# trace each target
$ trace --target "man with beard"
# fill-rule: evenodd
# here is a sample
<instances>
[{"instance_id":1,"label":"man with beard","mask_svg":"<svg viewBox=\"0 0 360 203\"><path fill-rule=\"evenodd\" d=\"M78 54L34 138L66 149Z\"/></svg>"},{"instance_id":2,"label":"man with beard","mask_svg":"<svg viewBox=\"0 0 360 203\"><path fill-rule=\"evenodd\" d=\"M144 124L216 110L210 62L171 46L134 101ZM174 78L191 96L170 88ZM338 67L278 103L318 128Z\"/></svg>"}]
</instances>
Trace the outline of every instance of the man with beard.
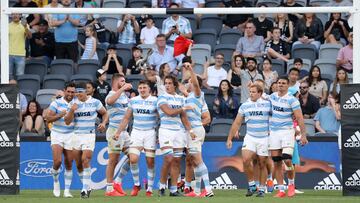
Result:
<instances>
[{"instance_id":1,"label":"man with beard","mask_svg":"<svg viewBox=\"0 0 360 203\"><path fill-rule=\"evenodd\" d=\"M246 68L245 70L241 70L240 73L240 77L243 85L241 87L241 101L239 102L243 103L246 102L249 97L249 87L258 79L264 80L263 75L260 74L257 70L257 61L255 58L249 57L247 59Z\"/></svg>"},{"instance_id":2,"label":"man with beard","mask_svg":"<svg viewBox=\"0 0 360 203\"><path fill-rule=\"evenodd\" d=\"M305 119L309 119L314 118L314 117L316 113L320 108L320 103L318 98L308 92L309 88L309 84L307 81L303 81L300 85L300 92L299 99L303 115Z\"/></svg>"}]
</instances>

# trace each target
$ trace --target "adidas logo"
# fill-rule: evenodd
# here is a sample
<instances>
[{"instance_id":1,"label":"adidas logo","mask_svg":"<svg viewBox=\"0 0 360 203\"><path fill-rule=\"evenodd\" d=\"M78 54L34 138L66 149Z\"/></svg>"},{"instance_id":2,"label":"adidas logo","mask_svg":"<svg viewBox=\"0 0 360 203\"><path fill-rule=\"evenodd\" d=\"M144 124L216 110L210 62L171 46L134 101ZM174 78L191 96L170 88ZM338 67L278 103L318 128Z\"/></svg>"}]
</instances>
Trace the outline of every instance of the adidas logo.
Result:
<instances>
[{"instance_id":1,"label":"adidas logo","mask_svg":"<svg viewBox=\"0 0 360 203\"><path fill-rule=\"evenodd\" d=\"M351 177L349 177L345 183L346 186L360 186L360 169L359 169L354 173L353 173Z\"/></svg>"},{"instance_id":2,"label":"adidas logo","mask_svg":"<svg viewBox=\"0 0 360 203\"><path fill-rule=\"evenodd\" d=\"M0 134L0 147L13 147L14 145L14 143L10 141L10 140L6 133L4 132L6 131L1 131Z\"/></svg>"},{"instance_id":3,"label":"adidas logo","mask_svg":"<svg viewBox=\"0 0 360 203\"><path fill-rule=\"evenodd\" d=\"M215 180L210 182L212 189L222 189L229 190L238 189L236 185L233 185L233 183L227 174L228 173L222 173L219 177L215 178Z\"/></svg>"},{"instance_id":4,"label":"adidas logo","mask_svg":"<svg viewBox=\"0 0 360 203\"><path fill-rule=\"evenodd\" d=\"M9 186L13 185L13 181L10 179L5 170L6 169L1 169L0 172L0 185L5 186Z\"/></svg>"},{"instance_id":5,"label":"adidas logo","mask_svg":"<svg viewBox=\"0 0 360 203\"><path fill-rule=\"evenodd\" d=\"M358 131L356 131L349 139L348 138L344 144L344 147L347 148L359 148L360 146L360 132Z\"/></svg>"},{"instance_id":6,"label":"adidas logo","mask_svg":"<svg viewBox=\"0 0 360 203\"><path fill-rule=\"evenodd\" d=\"M319 184L315 186L314 189L315 190L342 190L342 186L339 180L336 176L335 173L331 173L328 177L325 178L321 181L317 183Z\"/></svg>"},{"instance_id":7,"label":"adidas logo","mask_svg":"<svg viewBox=\"0 0 360 203\"><path fill-rule=\"evenodd\" d=\"M344 109L360 109L360 96L358 92L356 92L353 96L348 99L343 106Z\"/></svg>"},{"instance_id":8,"label":"adidas logo","mask_svg":"<svg viewBox=\"0 0 360 203\"><path fill-rule=\"evenodd\" d=\"M1 93L0 96L0 109L10 109L14 108L14 105L10 103L10 102L5 94L6 93Z\"/></svg>"}]
</instances>

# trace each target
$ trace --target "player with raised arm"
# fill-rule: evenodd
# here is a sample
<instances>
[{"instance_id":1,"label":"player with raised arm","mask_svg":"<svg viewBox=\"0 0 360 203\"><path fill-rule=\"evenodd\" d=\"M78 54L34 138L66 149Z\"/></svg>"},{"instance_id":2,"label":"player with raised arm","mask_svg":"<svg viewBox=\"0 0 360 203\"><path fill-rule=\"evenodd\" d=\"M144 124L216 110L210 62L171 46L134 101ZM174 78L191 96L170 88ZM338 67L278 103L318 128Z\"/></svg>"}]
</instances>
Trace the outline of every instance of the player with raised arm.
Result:
<instances>
[{"instance_id":1,"label":"player with raised arm","mask_svg":"<svg viewBox=\"0 0 360 203\"><path fill-rule=\"evenodd\" d=\"M234 122L231 127L226 144L228 149L232 149L232 140L235 136L237 139L240 135L237 133L244 119L247 129L242 148L242 156L244 164L244 170L247 176L249 186L246 196L251 196L257 191L255 180L254 182L253 162L256 158L258 160L260 176L260 185L257 197L264 197L265 193L266 171L266 161L269 153L268 150L269 124L269 119L271 110L271 106L270 102L261 98L263 92L263 88L257 84L250 85L250 98L240 106L239 110Z\"/></svg>"},{"instance_id":2,"label":"player with raised arm","mask_svg":"<svg viewBox=\"0 0 360 203\"><path fill-rule=\"evenodd\" d=\"M53 158L53 167L51 172L53 177L54 182L54 186L53 193L55 197L60 197L59 169L62 163L62 154L64 154L64 161L65 169L64 178L65 182L64 197L73 197L70 192L70 188L72 180L73 173L72 172L72 163L73 159L72 152L72 143L74 126L73 122L68 125L65 124L64 117L68 109L69 103L73 100L75 93L75 84L71 82L65 85L64 92L64 96L55 100L51 103L47 112L46 119L48 123L53 123L51 130L51 143Z\"/></svg>"},{"instance_id":3,"label":"player with raised arm","mask_svg":"<svg viewBox=\"0 0 360 203\"><path fill-rule=\"evenodd\" d=\"M108 115L105 109L100 101L96 99L86 95L86 83L80 83L76 85L76 97L69 105L70 109L67 113L64 118L66 125L70 125L73 121L74 125L74 135L73 144L74 158L76 162L79 174L83 173L82 174L82 178L83 186L81 192L81 198L89 198L91 190L90 186L91 178L91 170L90 165L92 157L93 152L95 147L95 126L96 120L98 113L102 116L102 122L98 126L98 131L104 131L106 128L106 124L108 120Z\"/></svg>"},{"instance_id":4,"label":"player with raised arm","mask_svg":"<svg viewBox=\"0 0 360 203\"><path fill-rule=\"evenodd\" d=\"M283 182L284 176L282 167L282 163L284 162L286 171L293 171L292 157L294 149L295 139L295 130L293 126L293 115L297 121L301 131L300 143L304 145L308 143L306 136L306 131L299 101L293 96L288 94L289 80L287 77L280 77L277 82L278 86L278 92L273 93L270 97L272 108L272 116L270 119L270 125L269 148L274 164L275 177L279 186L279 192L274 196L281 198L286 196ZM289 183L288 188L288 196L291 197L295 195L294 177L289 175L288 179Z\"/></svg>"}]
</instances>

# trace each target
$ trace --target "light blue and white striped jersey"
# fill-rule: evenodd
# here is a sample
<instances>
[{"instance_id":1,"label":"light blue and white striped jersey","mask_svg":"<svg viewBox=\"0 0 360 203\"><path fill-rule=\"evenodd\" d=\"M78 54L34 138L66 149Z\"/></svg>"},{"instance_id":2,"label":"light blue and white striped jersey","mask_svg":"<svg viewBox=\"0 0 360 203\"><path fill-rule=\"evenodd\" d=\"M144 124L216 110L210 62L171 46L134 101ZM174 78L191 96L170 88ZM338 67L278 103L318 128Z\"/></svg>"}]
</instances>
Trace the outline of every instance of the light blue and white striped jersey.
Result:
<instances>
[{"instance_id":1,"label":"light blue and white striped jersey","mask_svg":"<svg viewBox=\"0 0 360 203\"><path fill-rule=\"evenodd\" d=\"M156 128L158 123L157 120L158 120L157 105L157 97L151 96L150 96L145 99L143 99L140 95L135 97L130 100L128 108L132 110L133 116L133 128L140 130L148 130Z\"/></svg>"},{"instance_id":2,"label":"light blue and white striped jersey","mask_svg":"<svg viewBox=\"0 0 360 203\"><path fill-rule=\"evenodd\" d=\"M298 99L291 95L287 94L281 97L280 98L277 92L276 92L271 95L270 94L270 99L272 107L272 116L270 120L270 130L273 131L288 129L292 129L293 127L293 111L299 109L300 109L300 104L298 100Z\"/></svg>"},{"instance_id":3,"label":"light blue and white striped jersey","mask_svg":"<svg viewBox=\"0 0 360 203\"><path fill-rule=\"evenodd\" d=\"M253 137L260 138L268 137L269 135L269 121L271 110L271 105L270 101L265 100L261 98L259 98L256 102L252 101L249 99L239 107L238 114L239 114L243 117L246 124L247 129L246 134Z\"/></svg>"},{"instance_id":4,"label":"light blue and white striped jersey","mask_svg":"<svg viewBox=\"0 0 360 203\"><path fill-rule=\"evenodd\" d=\"M65 122L64 117L61 118L57 120L58 121L53 122L53 127L52 125L51 131L64 134L71 133L74 129L74 122L71 122L70 125L66 125ZM68 111L69 109L69 103L62 97L60 98L55 100L50 104L49 109L57 114L59 114L64 110Z\"/></svg>"},{"instance_id":5,"label":"light blue and white striped jersey","mask_svg":"<svg viewBox=\"0 0 360 203\"><path fill-rule=\"evenodd\" d=\"M181 119L179 114L174 116L170 116L165 114L160 108L161 105L165 104L169 106L170 108L175 109L183 108L185 101L184 97L177 94L173 95L166 93L162 95L158 97L157 104L157 108L159 113L160 119L160 127L165 129L177 131L180 130L182 124Z\"/></svg>"},{"instance_id":6,"label":"light blue and white striped jersey","mask_svg":"<svg viewBox=\"0 0 360 203\"><path fill-rule=\"evenodd\" d=\"M100 100L94 98L90 96L84 103L76 98L71 102L70 103L70 108L74 102L78 105L78 109L74 111L74 133L77 134L90 134L95 133L95 124L98 113L98 112L103 106Z\"/></svg>"},{"instance_id":7,"label":"light blue and white striped jersey","mask_svg":"<svg viewBox=\"0 0 360 203\"><path fill-rule=\"evenodd\" d=\"M109 116L109 127L118 129L119 125L124 117L125 114L128 107L129 99L124 92L123 92L115 102L113 105L110 105L106 104L107 111ZM105 103L107 100L107 99L116 93L115 91L111 90L105 99Z\"/></svg>"},{"instance_id":8,"label":"light blue and white striped jersey","mask_svg":"<svg viewBox=\"0 0 360 203\"><path fill-rule=\"evenodd\" d=\"M191 128L202 127L201 117L202 113L203 113L208 111L208 107L205 100L203 91L202 93L201 91L201 96L197 97L192 91L188 96L185 101L185 106L192 106L193 108L193 110L187 110L186 113L189 121L191 125Z\"/></svg>"}]
</instances>

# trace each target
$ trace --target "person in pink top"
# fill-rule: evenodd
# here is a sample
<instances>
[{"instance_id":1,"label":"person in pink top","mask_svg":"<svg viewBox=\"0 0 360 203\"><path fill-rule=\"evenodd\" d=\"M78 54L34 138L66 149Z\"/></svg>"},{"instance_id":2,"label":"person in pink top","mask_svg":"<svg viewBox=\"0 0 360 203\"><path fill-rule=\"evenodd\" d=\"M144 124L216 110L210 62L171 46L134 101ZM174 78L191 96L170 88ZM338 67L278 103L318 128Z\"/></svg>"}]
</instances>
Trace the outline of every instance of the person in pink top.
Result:
<instances>
[{"instance_id":1,"label":"person in pink top","mask_svg":"<svg viewBox=\"0 0 360 203\"><path fill-rule=\"evenodd\" d=\"M336 65L337 67L342 69L349 73L352 73L353 69L353 34L354 33L350 32L348 38L348 40L349 44L339 50L336 62Z\"/></svg>"}]
</instances>

